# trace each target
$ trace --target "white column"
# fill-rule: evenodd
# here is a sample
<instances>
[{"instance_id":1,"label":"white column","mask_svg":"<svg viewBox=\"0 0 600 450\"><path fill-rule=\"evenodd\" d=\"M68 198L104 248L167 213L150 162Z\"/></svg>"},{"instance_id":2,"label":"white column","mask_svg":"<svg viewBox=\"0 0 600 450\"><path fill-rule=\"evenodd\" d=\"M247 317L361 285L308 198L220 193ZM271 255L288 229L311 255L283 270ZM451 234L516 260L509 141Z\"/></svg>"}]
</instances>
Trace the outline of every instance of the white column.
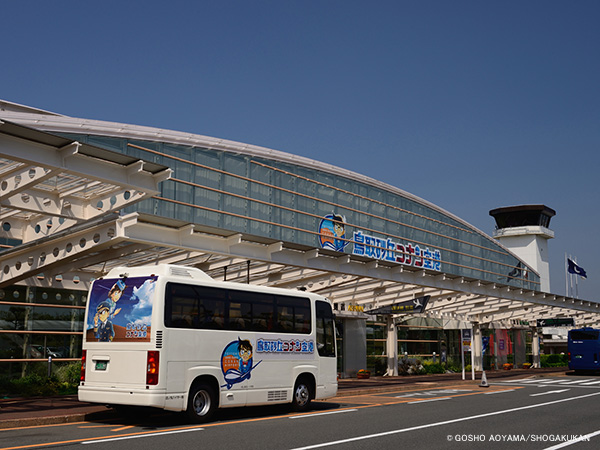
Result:
<instances>
[{"instance_id":1,"label":"white column","mask_svg":"<svg viewBox=\"0 0 600 450\"><path fill-rule=\"evenodd\" d=\"M397 328L395 325L393 317L390 315L387 316L387 360L388 364L386 376L398 376L398 355L397 332Z\"/></svg>"},{"instance_id":2,"label":"white column","mask_svg":"<svg viewBox=\"0 0 600 450\"><path fill-rule=\"evenodd\" d=\"M540 368L541 366L540 355L540 340L539 333L537 328L533 329L532 343L533 363L533 367L536 368Z\"/></svg>"},{"instance_id":3,"label":"white column","mask_svg":"<svg viewBox=\"0 0 600 450\"><path fill-rule=\"evenodd\" d=\"M472 353L473 357L473 369L479 371L483 370L482 349L482 336L480 327L479 323L473 323Z\"/></svg>"}]
</instances>

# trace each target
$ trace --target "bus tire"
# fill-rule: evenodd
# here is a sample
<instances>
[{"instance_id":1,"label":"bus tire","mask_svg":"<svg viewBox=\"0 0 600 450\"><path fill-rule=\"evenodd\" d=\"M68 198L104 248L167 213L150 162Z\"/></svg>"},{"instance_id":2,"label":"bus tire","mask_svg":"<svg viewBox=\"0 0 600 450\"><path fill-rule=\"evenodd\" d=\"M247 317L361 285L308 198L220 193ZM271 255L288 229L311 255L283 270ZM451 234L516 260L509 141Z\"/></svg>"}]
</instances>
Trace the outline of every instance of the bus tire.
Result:
<instances>
[{"instance_id":1,"label":"bus tire","mask_svg":"<svg viewBox=\"0 0 600 450\"><path fill-rule=\"evenodd\" d=\"M195 423L203 423L211 420L217 408L216 396L213 388L208 384L200 382L201 383L194 383L191 388L188 400L187 413L189 419Z\"/></svg>"},{"instance_id":2,"label":"bus tire","mask_svg":"<svg viewBox=\"0 0 600 450\"><path fill-rule=\"evenodd\" d=\"M312 385L308 381L307 377L300 377L296 382L292 394L292 409L295 411L300 412L308 410L310 407L313 396L312 389Z\"/></svg>"}]
</instances>

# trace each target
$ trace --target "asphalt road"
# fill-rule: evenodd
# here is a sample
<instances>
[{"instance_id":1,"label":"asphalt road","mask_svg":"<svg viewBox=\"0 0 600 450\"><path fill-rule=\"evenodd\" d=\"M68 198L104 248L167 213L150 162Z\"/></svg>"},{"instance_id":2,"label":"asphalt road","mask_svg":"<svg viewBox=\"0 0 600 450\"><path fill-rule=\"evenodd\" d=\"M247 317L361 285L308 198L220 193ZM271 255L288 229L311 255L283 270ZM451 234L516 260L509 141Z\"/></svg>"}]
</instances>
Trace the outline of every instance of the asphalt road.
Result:
<instances>
[{"instance_id":1,"label":"asphalt road","mask_svg":"<svg viewBox=\"0 0 600 450\"><path fill-rule=\"evenodd\" d=\"M567 448L575 450L600 448L600 376L559 376L490 382L488 388L473 384L452 384L431 386L425 383L410 390L391 390L387 392L339 398L334 402L316 402L313 411L303 414L291 414L286 406L243 408L220 411L215 422L199 426L188 425L181 415L139 411L129 417L112 421L90 422L0 430L0 450L34 448L59 448L85 445L88 449L135 450L153 448L192 448L260 450L357 449L439 448L452 449L550 449Z\"/></svg>"}]
</instances>

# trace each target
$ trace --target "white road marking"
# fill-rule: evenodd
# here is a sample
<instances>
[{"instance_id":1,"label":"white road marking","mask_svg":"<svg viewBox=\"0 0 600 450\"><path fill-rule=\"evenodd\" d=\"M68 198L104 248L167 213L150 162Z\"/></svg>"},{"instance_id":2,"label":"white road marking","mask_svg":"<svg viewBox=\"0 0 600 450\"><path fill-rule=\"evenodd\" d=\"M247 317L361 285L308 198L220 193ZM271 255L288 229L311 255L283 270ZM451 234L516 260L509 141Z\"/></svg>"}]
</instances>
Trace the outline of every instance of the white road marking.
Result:
<instances>
[{"instance_id":1,"label":"white road marking","mask_svg":"<svg viewBox=\"0 0 600 450\"><path fill-rule=\"evenodd\" d=\"M600 395L600 391L590 394L547 402L543 403L493 412L432 423L406 428L368 435L358 436L351 438L321 443L293 449L291 450L309 450L364 440L373 439L386 436L435 427L472 420L499 415L551 405Z\"/></svg>"},{"instance_id":2,"label":"white road marking","mask_svg":"<svg viewBox=\"0 0 600 450\"><path fill-rule=\"evenodd\" d=\"M588 382L593 380L591 379L586 379L582 380L578 380L565 382L561 383L562 385L579 384L581 383L582 385L584 382Z\"/></svg>"},{"instance_id":3,"label":"white road marking","mask_svg":"<svg viewBox=\"0 0 600 450\"><path fill-rule=\"evenodd\" d=\"M344 410L325 412L321 413L309 414L293 416L290 416L289 419L295 419L312 417L319 416L334 414L337 414L351 412L355 412L359 410L355 409L347 409L349 410Z\"/></svg>"},{"instance_id":4,"label":"white road marking","mask_svg":"<svg viewBox=\"0 0 600 450\"><path fill-rule=\"evenodd\" d=\"M500 380L501 382L506 383L534 383L538 382L538 379L533 377L529 377L531 378L522 379L506 380Z\"/></svg>"},{"instance_id":5,"label":"white road marking","mask_svg":"<svg viewBox=\"0 0 600 450\"><path fill-rule=\"evenodd\" d=\"M440 397L442 398L437 398L422 400L410 402L407 402L407 404L418 404L422 403L439 401L444 400L448 400L452 398L448 397Z\"/></svg>"},{"instance_id":6,"label":"white road marking","mask_svg":"<svg viewBox=\"0 0 600 450\"><path fill-rule=\"evenodd\" d=\"M565 392L571 390L569 389L564 389L560 390L548 391L534 394L530 394L530 396L538 396L550 394L559 393Z\"/></svg>"}]
</instances>

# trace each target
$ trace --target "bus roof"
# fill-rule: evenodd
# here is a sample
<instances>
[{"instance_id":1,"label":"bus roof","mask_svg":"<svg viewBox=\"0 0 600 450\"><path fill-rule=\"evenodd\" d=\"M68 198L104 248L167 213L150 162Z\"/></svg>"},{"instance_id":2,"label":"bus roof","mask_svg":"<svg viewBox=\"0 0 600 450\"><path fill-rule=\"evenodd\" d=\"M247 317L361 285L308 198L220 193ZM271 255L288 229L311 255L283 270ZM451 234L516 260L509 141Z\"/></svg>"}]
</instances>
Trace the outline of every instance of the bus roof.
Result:
<instances>
[{"instance_id":1,"label":"bus roof","mask_svg":"<svg viewBox=\"0 0 600 450\"><path fill-rule=\"evenodd\" d=\"M114 268L103 278L110 279L117 279L133 277L165 276L176 279L179 278L179 282L201 281L211 286L223 288L261 292L266 292L277 293L283 295L288 295L328 299L319 294L306 291L274 287L272 287L215 280L200 269L193 267L180 265L162 264L152 265L129 267L122 266Z\"/></svg>"},{"instance_id":2,"label":"bus roof","mask_svg":"<svg viewBox=\"0 0 600 450\"><path fill-rule=\"evenodd\" d=\"M208 275L203 271L197 268L187 266L164 264L159 264L157 265L131 267L118 267L114 268L107 274L105 278L118 278L140 276L153 276L151 275L177 277L187 279L197 280L214 281L213 278Z\"/></svg>"}]
</instances>

